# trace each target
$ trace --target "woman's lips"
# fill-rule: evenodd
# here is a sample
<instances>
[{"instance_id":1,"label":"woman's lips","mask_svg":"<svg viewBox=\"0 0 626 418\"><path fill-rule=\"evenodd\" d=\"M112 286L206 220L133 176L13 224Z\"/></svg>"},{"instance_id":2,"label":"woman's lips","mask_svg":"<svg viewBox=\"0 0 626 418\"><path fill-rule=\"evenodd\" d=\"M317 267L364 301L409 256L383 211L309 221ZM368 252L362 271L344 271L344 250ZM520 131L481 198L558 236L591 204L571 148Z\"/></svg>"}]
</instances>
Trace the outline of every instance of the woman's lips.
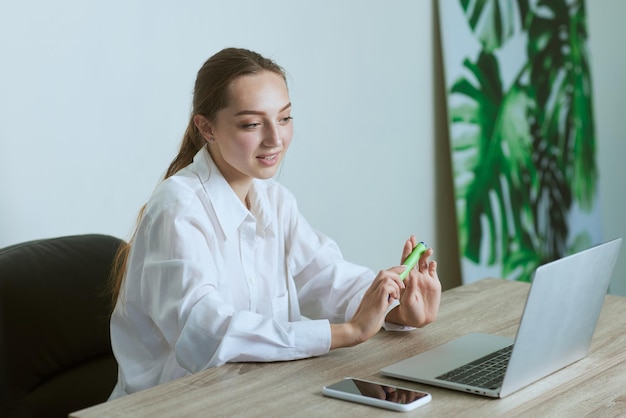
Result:
<instances>
[{"instance_id":1,"label":"woman's lips","mask_svg":"<svg viewBox=\"0 0 626 418\"><path fill-rule=\"evenodd\" d=\"M275 153L273 154L269 154L256 157L261 163L262 164L268 166L272 166L276 164L278 160L278 157L280 153Z\"/></svg>"}]
</instances>

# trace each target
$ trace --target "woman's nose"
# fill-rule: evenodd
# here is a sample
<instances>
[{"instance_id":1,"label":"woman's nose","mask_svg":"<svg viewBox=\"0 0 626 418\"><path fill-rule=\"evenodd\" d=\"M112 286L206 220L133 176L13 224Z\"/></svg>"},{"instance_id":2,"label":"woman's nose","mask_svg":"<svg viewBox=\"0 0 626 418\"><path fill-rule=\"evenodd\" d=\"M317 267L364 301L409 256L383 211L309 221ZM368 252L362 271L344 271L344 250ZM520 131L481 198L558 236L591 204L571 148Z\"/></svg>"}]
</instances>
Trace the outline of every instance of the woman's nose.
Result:
<instances>
[{"instance_id":1,"label":"woman's nose","mask_svg":"<svg viewBox=\"0 0 626 418\"><path fill-rule=\"evenodd\" d=\"M263 144L270 147L278 146L282 144L282 141L278 127L275 123L270 125L267 125L267 129L264 133L264 137Z\"/></svg>"}]
</instances>

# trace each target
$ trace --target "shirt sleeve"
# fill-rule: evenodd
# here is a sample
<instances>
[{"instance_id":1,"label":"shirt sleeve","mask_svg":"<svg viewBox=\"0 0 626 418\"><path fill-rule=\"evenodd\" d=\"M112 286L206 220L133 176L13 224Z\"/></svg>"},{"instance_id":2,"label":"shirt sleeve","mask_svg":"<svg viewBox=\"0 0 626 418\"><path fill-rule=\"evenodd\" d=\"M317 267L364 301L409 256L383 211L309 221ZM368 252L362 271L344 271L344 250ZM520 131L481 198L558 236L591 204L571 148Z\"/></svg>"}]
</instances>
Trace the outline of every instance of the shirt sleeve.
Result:
<instances>
[{"instance_id":1,"label":"shirt sleeve","mask_svg":"<svg viewBox=\"0 0 626 418\"><path fill-rule=\"evenodd\" d=\"M179 202L146 214L143 236L137 238L147 247L141 275L141 308L147 310L160 334L174 350L178 364L192 373L201 370L233 361L269 361L290 360L325 354L330 348L330 328L327 320L281 323L268 316L249 311L237 311L218 291L219 281L215 257L207 243L215 233L203 218L195 215L192 202Z\"/></svg>"},{"instance_id":2,"label":"shirt sleeve","mask_svg":"<svg viewBox=\"0 0 626 418\"><path fill-rule=\"evenodd\" d=\"M313 229L303 216L299 212L294 202L291 215L294 220L288 235L289 265L296 280L302 313L309 318L327 318L333 323L340 323L349 321L356 311L365 293L375 277L375 273L371 269L348 262L343 257L336 243L329 238ZM409 331L416 328L385 321L382 328L388 331ZM399 305L399 301L394 300L387 310L386 314Z\"/></svg>"},{"instance_id":3,"label":"shirt sleeve","mask_svg":"<svg viewBox=\"0 0 626 418\"><path fill-rule=\"evenodd\" d=\"M372 270L366 267L354 264L345 260L335 242L323 234L313 229L303 216L299 213L294 201L292 206L291 221L287 236L288 267L295 281L302 313L309 318L328 318L331 323L341 323L349 321L356 311L362 299L364 294L371 284L375 276Z\"/></svg>"},{"instance_id":4,"label":"shirt sleeve","mask_svg":"<svg viewBox=\"0 0 626 418\"><path fill-rule=\"evenodd\" d=\"M410 331L416 329L410 326L398 324L391 322L385 321L382 328L386 331ZM397 299L393 299L393 303L388 307L386 312L385 317L396 307L400 305L400 303Z\"/></svg>"}]
</instances>

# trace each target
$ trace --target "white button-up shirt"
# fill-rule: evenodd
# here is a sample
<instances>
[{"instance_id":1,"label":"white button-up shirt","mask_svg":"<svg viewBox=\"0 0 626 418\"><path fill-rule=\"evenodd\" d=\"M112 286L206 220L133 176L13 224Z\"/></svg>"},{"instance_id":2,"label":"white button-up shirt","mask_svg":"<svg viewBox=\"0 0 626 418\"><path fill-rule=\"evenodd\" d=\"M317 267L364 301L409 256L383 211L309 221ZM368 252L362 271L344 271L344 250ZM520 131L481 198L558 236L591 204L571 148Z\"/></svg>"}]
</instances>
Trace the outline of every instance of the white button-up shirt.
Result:
<instances>
[{"instance_id":1,"label":"white button-up shirt","mask_svg":"<svg viewBox=\"0 0 626 418\"><path fill-rule=\"evenodd\" d=\"M196 155L192 164L159 184L146 206L130 251L125 279L111 319L111 342L119 367L118 382L110 398L134 392L202 370L229 362L293 360L328 353L331 341L330 323L341 323L350 320L375 275L371 270L345 261L335 243L312 228L298 211L295 199L286 189L273 180L254 180L250 193L251 211L245 209L204 148ZM301 314L311 319L302 321Z\"/></svg>"}]
</instances>

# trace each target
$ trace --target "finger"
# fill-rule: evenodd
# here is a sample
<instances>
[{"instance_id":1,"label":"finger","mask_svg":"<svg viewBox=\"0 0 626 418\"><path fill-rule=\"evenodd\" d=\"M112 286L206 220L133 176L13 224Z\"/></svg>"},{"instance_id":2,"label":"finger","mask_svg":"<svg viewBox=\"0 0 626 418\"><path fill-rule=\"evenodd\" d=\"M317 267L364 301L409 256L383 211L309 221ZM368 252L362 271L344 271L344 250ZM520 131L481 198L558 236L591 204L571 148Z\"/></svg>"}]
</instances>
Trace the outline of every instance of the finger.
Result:
<instances>
[{"instance_id":1,"label":"finger","mask_svg":"<svg viewBox=\"0 0 626 418\"><path fill-rule=\"evenodd\" d=\"M413 295L417 292L419 292L419 284L420 282L419 273L416 271L405 284L405 294L408 295Z\"/></svg>"},{"instance_id":2,"label":"finger","mask_svg":"<svg viewBox=\"0 0 626 418\"><path fill-rule=\"evenodd\" d=\"M401 259L401 263L403 263L417 245L417 240L415 236L416 235L411 235L404 245Z\"/></svg>"},{"instance_id":3,"label":"finger","mask_svg":"<svg viewBox=\"0 0 626 418\"><path fill-rule=\"evenodd\" d=\"M391 402L397 402L401 401L398 399L398 393L395 389L393 392L387 394L387 400Z\"/></svg>"},{"instance_id":4,"label":"finger","mask_svg":"<svg viewBox=\"0 0 626 418\"><path fill-rule=\"evenodd\" d=\"M421 256L418 262L418 268L420 272L426 271L428 269L429 261L429 257L433 254L433 250L432 248L428 248Z\"/></svg>"},{"instance_id":5,"label":"finger","mask_svg":"<svg viewBox=\"0 0 626 418\"><path fill-rule=\"evenodd\" d=\"M410 239L408 239L403 246L402 255L400 262L403 263L413 250L414 246Z\"/></svg>"},{"instance_id":6,"label":"finger","mask_svg":"<svg viewBox=\"0 0 626 418\"><path fill-rule=\"evenodd\" d=\"M403 265L399 266L397 266L390 268L385 272L390 274L387 276L392 279L392 280L396 282L400 289L404 289L405 285L404 286L404 281L400 278L400 274L405 271L407 267Z\"/></svg>"},{"instance_id":7,"label":"finger","mask_svg":"<svg viewBox=\"0 0 626 418\"><path fill-rule=\"evenodd\" d=\"M389 302L391 298L396 299L400 299L402 291L405 287L404 283L400 278L399 273L405 269L405 266L397 266L389 269L379 272L374 283L373 283L372 287L378 288L379 294L384 294Z\"/></svg>"},{"instance_id":8,"label":"finger","mask_svg":"<svg viewBox=\"0 0 626 418\"><path fill-rule=\"evenodd\" d=\"M387 272L393 273L398 275L403 272L406 268L406 266L404 265L400 265L398 266L394 266L384 271Z\"/></svg>"},{"instance_id":9,"label":"finger","mask_svg":"<svg viewBox=\"0 0 626 418\"><path fill-rule=\"evenodd\" d=\"M396 299L400 299L401 292L399 286L394 282L387 282L381 290L381 298L383 295L387 303L387 307L391 302L392 304L391 298Z\"/></svg>"},{"instance_id":10,"label":"finger","mask_svg":"<svg viewBox=\"0 0 626 418\"><path fill-rule=\"evenodd\" d=\"M431 275L432 276L436 274L437 266L437 262L433 260L429 263L428 268L429 275Z\"/></svg>"}]
</instances>

